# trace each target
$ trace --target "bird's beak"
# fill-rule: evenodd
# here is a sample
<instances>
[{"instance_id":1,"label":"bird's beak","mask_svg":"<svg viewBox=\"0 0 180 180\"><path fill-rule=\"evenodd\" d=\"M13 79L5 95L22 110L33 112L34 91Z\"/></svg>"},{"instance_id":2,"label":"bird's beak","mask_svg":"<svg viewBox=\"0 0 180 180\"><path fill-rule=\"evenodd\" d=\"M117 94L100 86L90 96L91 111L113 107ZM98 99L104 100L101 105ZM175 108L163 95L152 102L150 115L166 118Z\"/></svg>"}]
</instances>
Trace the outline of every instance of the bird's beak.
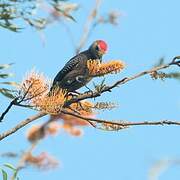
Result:
<instances>
[{"instance_id":1,"label":"bird's beak","mask_svg":"<svg viewBox=\"0 0 180 180\"><path fill-rule=\"evenodd\" d=\"M101 54L103 55L107 53L107 51L103 50L101 50Z\"/></svg>"}]
</instances>

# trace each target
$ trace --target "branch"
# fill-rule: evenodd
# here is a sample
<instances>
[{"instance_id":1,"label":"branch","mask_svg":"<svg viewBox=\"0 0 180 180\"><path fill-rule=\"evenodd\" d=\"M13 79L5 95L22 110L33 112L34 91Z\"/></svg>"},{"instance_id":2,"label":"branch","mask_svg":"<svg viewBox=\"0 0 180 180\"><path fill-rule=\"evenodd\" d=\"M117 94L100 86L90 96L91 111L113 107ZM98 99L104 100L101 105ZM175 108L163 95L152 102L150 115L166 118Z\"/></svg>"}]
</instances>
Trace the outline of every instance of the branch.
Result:
<instances>
[{"instance_id":1,"label":"branch","mask_svg":"<svg viewBox=\"0 0 180 180\"><path fill-rule=\"evenodd\" d=\"M16 98L12 100L4 112L1 114L0 118L0 122L2 122L2 120L3 120L5 116L9 111L12 107L14 105L17 103L18 98Z\"/></svg>"},{"instance_id":2,"label":"branch","mask_svg":"<svg viewBox=\"0 0 180 180\"><path fill-rule=\"evenodd\" d=\"M102 93L107 92L111 92L112 89L119 86L124 84L132 80L136 79L145 75L150 74L157 71L168 68L173 65L180 66L180 56L177 56L173 58L173 59L170 63L156 67L151 68L151 69L143 71L132 76L128 77L126 77L120 80L109 86L106 86L101 89L101 91L96 91L98 90L91 92L93 91L90 91L86 93L84 93L67 101L64 106L64 107L68 107L70 104L78 102L85 99L94 98L100 96L101 96ZM178 61L175 60L179 59L178 60Z\"/></svg>"},{"instance_id":3,"label":"branch","mask_svg":"<svg viewBox=\"0 0 180 180\"><path fill-rule=\"evenodd\" d=\"M110 121L99 119L85 117L74 113L63 110L62 109L62 113L65 114L66 114L77 117L77 118L81 118L83 120L88 121L92 126L92 122L99 123L104 123L112 125L122 126L124 127L135 126L139 126L143 125L147 126L156 125L180 125L180 121L167 120L155 121L150 121L134 122L130 122L122 120L118 121ZM94 123L93 126L94 127L96 127Z\"/></svg>"},{"instance_id":4,"label":"branch","mask_svg":"<svg viewBox=\"0 0 180 180\"><path fill-rule=\"evenodd\" d=\"M1 134L0 135L0 141L2 140L8 136L14 133L25 126L33 121L34 121L46 115L46 113L42 112L39 113L24 120L11 129Z\"/></svg>"},{"instance_id":5,"label":"branch","mask_svg":"<svg viewBox=\"0 0 180 180\"><path fill-rule=\"evenodd\" d=\"M152 68L149 70L143 71L132 76L124 78L114 83L114 84L110 86L106 86L100 91L88 92L73 98L65 103L64 107L67 107L73 103L79 102L79 101L90 98L94 98L101 95L101 94L105 92L109 92L114 88L120 85L122 85L130 81L145 75L148 74L150 74L154 72L159 70L168 68L173 65L175 65L180 66L180 56L176 56L172 61L171 63ZM167 120L157 121L153 121L133 122L115 122L97 119L90 118L84 117L74 113L68 112L64 110L60 111L65 114L67 114L83 119L87 121L93 126L95 127L95 125L91 122L102 123L107 123L111 124L116 125L127 127L127 126L144 125L180 125L180 122L176 121ZM1 140L14 133L26 125L35 120L48 114L41 112L23 121L18 124L13 128L1 134L0 135L0 140ZM178 61L175 60L179 59L178 60ZM8 109L7 112L9 111Z\"/></svg>"},{"instance_id":6,"label":"branch","mask_svg":"<svg viewBox=\"0 0 180 180\"><path fill-rule=\"evenodd\" d=\"M13 99L8 106L5 111L1 114L0 118L0 122L2 122L2 120L3 120L5 116L9 111L12 107L13 105L25 107L31 107L26 105L21 104L21 103L32 99L38 96L44 92L46 90L44 90L41 92L37 94L36 93L35 91L35 95L31 97L27 97L27 98L25 97L29 94L28 93L32 87L34 83L34 81L28 88L27 90L22 97L21 97L20 93L19 96ZM39 90L38 88L37 91Z\"/></svg>"},{"instance_id":7,"label":"branch","mask_svg":"<svg viewBox=\"0 0 180 180\"><path fill-rule=\"evenodd\" d=\"M97 13L101 3L101 0L96 0L95 6L91 11L88 17L87 16L87 21L84 26L82 36L80 39L79 45L77 46L76 50L76 54L78 54L86 42L89 36L90 31L91 27L91 25L93 21L96 17Z\"/></svg>"}]
</instances>

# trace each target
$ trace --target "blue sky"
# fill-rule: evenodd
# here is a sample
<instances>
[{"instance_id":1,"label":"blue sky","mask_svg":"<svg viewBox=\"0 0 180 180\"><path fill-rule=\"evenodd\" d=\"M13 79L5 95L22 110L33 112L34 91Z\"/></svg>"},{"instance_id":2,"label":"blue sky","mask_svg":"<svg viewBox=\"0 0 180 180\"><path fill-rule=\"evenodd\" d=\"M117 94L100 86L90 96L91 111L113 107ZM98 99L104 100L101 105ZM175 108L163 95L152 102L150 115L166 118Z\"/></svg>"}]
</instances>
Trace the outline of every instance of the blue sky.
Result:
<instances>
[{"instance_id":1,"label":"blue sky","mask_svg":"<svg viewBox=\"0 0 180 180\"><path fill-rule=\"evenodd\" d=\"M36 179L55 180L59 179L64 180L70 179L77 180L84 180L101 179L105 180L114 179L138 180L143 179L148 179L148 173L150 168L157 160L171 158L180 158L180 145L177 139L180 133L179 128L174 126L164 127L157 127L134 127L117 132L108 132L90 128L84 128L84 136L77 138L72 137L66 134L62 134L55 138L49 137L39 145L36 152L47 151L58 158L61 164L60 168L52 171L42 172L33 168L22 170L19 175L21 179L31 180ZM157 1L153 0L149 1L138 0L134 1L126 0L112 1L104 0L101 7L100 13L103 14L112 9L118 10L124 14L120 19L118 28L110 25L104 25L97 27L89 39L84 49L86 49L95 39L103 39L108 42L109 48L109 52L104 58L105 60L112 59L123 59L128 66L121 74L113 75L105 80L107 83L111 83L125 76L133 74L149 68L161 57L165 57L166 62L170 61L173 57L180 54L179 46L180 38L179 11L180 3L178 0L166 1L161 0ZM0 46L1 51L0 55L1 63L15 62L11 70L17 75L12 79L20 81L25 73L35 67L41 72L44 72L49 78L53 78L69 58L73 56L74 52L70 41L62 25L57 23L50 26L44 31L46 42L44 47L37 32L33 29L29 28L17 34L1 29L0 32L1 41ZM175 80L153 81L148 75L118 88L114 89L112 93L108 93L97 99L117 102L119 107L111 111L104 111L97 117L112 120L116 120L120 119L132 121L157 120L168 119L179 120L180 112L180 99L179 94L180 82ZM80 8L74 15L78 23L68 22L67 24L73 31L73 35L77 43L82 33L82 26L85 21L89 11L92 7L95 1L87 1L79 0L77 1L71 1L81 4ZM24 136L28 127L25 127L13 135L8 137L0 143L0 152L13 151L19 151L27 148L29 145ZM23 119L37 112L15 107L7 116L3 123L0 124L1 132L13 126ZM160 179L167 180L178 179L180 176L179 166L169 169L163 173ZM1 96L1 113L8 103L7 99ZM9 162L15 164L17 161L1 158L0 163ZM47 117L38 122L42 122L48 119ZM174 66L171 70L178 70Z\"/></svg>"}]
</instances>

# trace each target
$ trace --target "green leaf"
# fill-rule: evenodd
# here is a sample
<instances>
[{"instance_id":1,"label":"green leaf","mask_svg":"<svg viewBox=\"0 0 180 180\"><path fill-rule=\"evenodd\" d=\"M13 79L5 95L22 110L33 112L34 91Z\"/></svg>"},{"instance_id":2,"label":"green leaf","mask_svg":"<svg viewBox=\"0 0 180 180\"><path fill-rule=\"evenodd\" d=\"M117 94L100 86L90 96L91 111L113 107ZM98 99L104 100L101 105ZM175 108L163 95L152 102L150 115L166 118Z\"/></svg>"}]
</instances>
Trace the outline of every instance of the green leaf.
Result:
<instances>
[{"instance_id":1,"label":"green leaf","mask_svg":"<svg viewBox=\"0 0 180 180\"><path fill-rule=\"evenodd\" d=\"M67 12L63 12L63 15L68 18L75 22L77 22L75 18L71 15L66 13Z\"/></svg>"},{"instance_id":2,"label":"green leaf","mask_svg":"<svg viewBox=\"0 0 180 180\"><path fill-rule=\"evenodd\" d=\"M77 22L74 17L63 10L59 8L56 6L53 7L58 11L61 12L63 16L75 22Z\"/></svg>"},{"instance_id":3,"label":"green leaf","mask_svg":"<svg viewBox=\"0 0 180 180\"><path fill-rule=\"evenodd\" d=\"M17 88L18 84L19 83L14 82L0 82L0 84L4 84L14 86L16 86Z\"/></svg>"},{"instance_id":4,"label":"green leaf","mask_svg":"<svg viewBox=\"0 0 180 180\"><path fill-rule=\"evenodd\" d=\"M1 171L3 176L3 180L8 180L8 176L6 172L6 170L5 172L2 168Z\"/></svg>"},{"instance_id":5,"label":"green leaf","mask_svg":"<svg viewBox=\"0 0 180 180\"><path fill-rule=\"evenodd\" d=\"M0 64L0 69L6 69L8 68L13 64L15 63L12 63L8 64Z\"/></svg>"},{"instance_id":6,"label":"green leaf","mask_svg":"<svg viewBox=\"0 0 180 180\"><path fill-rule=\"evenodd\" d=\"M0 6L2 8L11 6L11 4L7 3L1 3Z\"/></svg>"},{"instance_id":7,"label":"green leaf","mask_svg":"<svg viewBox=\"0 0 180 180\"><path fill-rule=\"evenodd\" d=\"M6 163L5 162L4 166L14 171L18 171L17 170L12 164Z\"/></svg>"},{"instance_id":8,"label":"green leaf","mask_svg":"<svg viewBox=\"0 0 180 180\"><path fill-rule=\"evenodd\" d=\"M0 78L6 79L4 78L12 77L14 75L11 73L7 74L0 74Z\"/></svg>"},{"instance_id":9,"label":"green leaf","mask_svg":"<svg viewBox=\"0 0 180 180\"><path fill-rule=\"evenodd\" d=\"M18 27L15 25L14 24L6 25L2 23L0 23L0 26L6 29L10 30L14 32L20 32L20 30L24 29L19 27Z\"/></svg>"},{"instance_id":10,"label":"green leaf","mask_svg":"<svg viewBox=\"0 0 180 180\"><path fill-rule=\"evenodd\" d=\"M15 96L13 95L13 91L5 88L0 88L0 93L9 98L13 99Z\"/></svg>"},{"instance_id":11,"label":"green leaf","mask_svg":"<svg viewBox=\"0 0 180 180\"><path fill-rule=\"evenodd\" d=\"M14 171L13 178L16 179L17 178L17 180L20 178L18 177L17 177L18 171L16 171L18 170Z\"/></svg>"}]
</instances>

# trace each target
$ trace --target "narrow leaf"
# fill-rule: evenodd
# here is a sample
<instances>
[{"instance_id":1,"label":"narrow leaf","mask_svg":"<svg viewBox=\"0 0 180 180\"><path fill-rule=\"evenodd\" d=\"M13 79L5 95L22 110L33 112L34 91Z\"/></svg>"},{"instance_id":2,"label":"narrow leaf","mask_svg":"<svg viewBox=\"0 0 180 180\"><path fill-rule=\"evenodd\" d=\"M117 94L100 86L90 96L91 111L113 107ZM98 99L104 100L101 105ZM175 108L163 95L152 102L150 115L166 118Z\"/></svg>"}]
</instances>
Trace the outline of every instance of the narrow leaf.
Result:
<instances>
[{"instance_id":1,"label":"narrow leaf","mask_svg":"<svg viewBox=\"0 0 180 180\"><path fill-rule=\"evenodd\" d=\"M0 69L6 69L10 67L13 63L9 63L11 64L0 64Z\"/></svg>"},{"instance_id":2,"label":"narrow leaf","mask_svg":"<svg viewBox=\"0 0 180 180\"><path fill-rule=\"evenodd\" d=\"M0 84L4 84L14 86L16 86L17 88L18 84L19 83L14 82L0 82Z\"/></svg>"},{"instance_id":3,"label":"narrow leaf","mask_svg":"<svg viewBox=\"0 0 180 180\"><path fill-rule=\"evenodd\" d=\"M4 78L12 77L14 75L11 73L7 74L0 74L0 78L6 79Z\"/></svg>"},{"instance_id":4,"label":"narrow leaf","mask_svg":"<svg viewBox=\"0 0 180 180\"><path fill-rule=\"evenodd\" d=\"M12 164L7 163L5 164L4 165L4 166L14 171L18 171L16 169Z\"/></svg>"},{"instance_id":5,"label":"narrow leaf","mask_svg":"<svg viewBox=\"0 0 180 180\"><path fill-rule=\"evenodd\" d=\"M0 88L0 93L9 98L13 99L14 98L13 91L5 88Z\"/></svg>"},{"instance_id":6,"label":"narrow leaf","mask_svg":"<svg viewBox=\"0 0 180 180\"><path fill-rule=\"evenodd\" d=\"M6 170L5 172L2 168L1 171L3 176L3 180L8 180L8 176L6 172Z\"/></svg>"},{"instance_id":7,"label":"narrow leaf","mask_svg":"<svg viewBox=\"0 0 180 180\"><path fill-rule=\"evenodd\" d=\"M17 177L18 171L17 170L13 172L15 173L13 175L14 179L17 179L15 178L20 179Z\"/></svg>"}]
</instances>

